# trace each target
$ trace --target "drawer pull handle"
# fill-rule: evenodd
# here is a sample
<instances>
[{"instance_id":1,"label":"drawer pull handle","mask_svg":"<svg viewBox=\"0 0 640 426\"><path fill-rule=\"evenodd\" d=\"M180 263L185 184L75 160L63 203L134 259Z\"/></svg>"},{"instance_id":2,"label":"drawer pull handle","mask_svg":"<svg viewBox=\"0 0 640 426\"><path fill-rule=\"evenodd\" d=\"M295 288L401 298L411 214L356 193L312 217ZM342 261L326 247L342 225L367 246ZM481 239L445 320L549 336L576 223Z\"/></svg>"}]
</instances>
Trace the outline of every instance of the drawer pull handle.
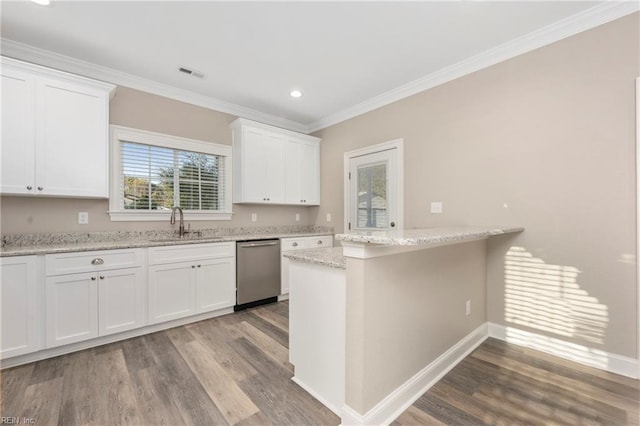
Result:
<instances>
[{"instance_id":1,"label":"drawer pull handle","mask_svg":"<svg viewBox=\"0 0 640 426\"><path fill-rule=\"evenodd\" d=\"M190 267L195 269L197 267L194 265L190 265L192 266Z\"/></svg>"},{"instance_id":2,"label":"drawer pull handle","mask_svg":"<svg viewBox=\"0 0 640 426\"><path fill-rule=\"evenodd\" d=\"M298 245L298 243L297 242L293 242L292 245L293 247L297 247Z\"/></svg>"},{"instance_id":3,"label":"drawer pull handle","mask_svg":"<svg viewBox=\"0 0 640 426\"><path fill-rule=\"evenodd\" d=\"M31 190L34 188L30 185L27 185L27 190Z\"/></svg>"},{"instance_id":4,"label":"drawer pull handle","mask_svg":"<svg viewBox=\"0 0 640 426\"><path fill-rule=\"evenodd\" d=\"M322 240L318 240L317 243L318 244L320 245L324 243L323 242Z\"/></svg>"},{"instance_id":5,"label":"drawer pull handle","mask_svg":"<svg viewBox=\"0 0 640 426\"><path fill-rule=\"evenodd\" d=\"M41 190L42 192L43 188L42 186L38 186L37 188L40 192Z\"/></svg>"},{"instance_id":6,"label":"drawer pull handle","mask_svg":"<svg viewBox=\"0 0 640 426\"><path fill-rule=\"evenodd\" d=\"M104 264L104 260L101 258L96 258L91 261L92 266L93 265L100 265Z\"/></svg>"},{"instance_id":7,"label":"drawer pull handle","mask_svg":"<svg viewBox=\"0 0 640 426\"><path fill-rule=\"evenodd\" d=\"M95 281L96 279L95 275L94 277L93 275L91 278L92 281Z\"/></svg>"},{"instance_id":8,"label":"drawer pull handle","mask_svg":"<svg viewBox=\"0 0 640 426\"><path fill-rule=\"evenodd\" d=\"M197 265L198 268L202 267L200 266L202 265Z\"/></svg>"}]
</instances>

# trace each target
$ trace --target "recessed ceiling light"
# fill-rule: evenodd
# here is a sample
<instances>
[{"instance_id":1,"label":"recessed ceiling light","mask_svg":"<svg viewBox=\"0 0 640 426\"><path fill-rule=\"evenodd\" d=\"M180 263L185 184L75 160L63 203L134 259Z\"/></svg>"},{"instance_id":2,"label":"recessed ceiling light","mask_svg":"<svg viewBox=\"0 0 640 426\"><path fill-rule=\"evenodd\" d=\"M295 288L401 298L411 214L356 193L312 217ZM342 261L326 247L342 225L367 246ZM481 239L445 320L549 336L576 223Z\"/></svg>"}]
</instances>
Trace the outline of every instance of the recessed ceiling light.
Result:
<instances>
[{"instance_id":1,"label":"recessed ceiling light","mask_svg":"<svg viewBox=\"0 0 640 426\"><path fill-rule=\"evenodd\" d=\"M51 2L50 0L31 0L32 2L37 4L40 5L45 6L49 6Z\"/></svg>"},{"instance_id":2,"label":"recessed ceiling light","mask_svg":"<svg viewBox=\"0 0 640 426\"><path fill-rule=\"evenodd\" d=\"M303 94L302 93L300 90L293 90L290 92L290 96L294 98L298 98L302 97Z\"/></svg>"}]
</instances>

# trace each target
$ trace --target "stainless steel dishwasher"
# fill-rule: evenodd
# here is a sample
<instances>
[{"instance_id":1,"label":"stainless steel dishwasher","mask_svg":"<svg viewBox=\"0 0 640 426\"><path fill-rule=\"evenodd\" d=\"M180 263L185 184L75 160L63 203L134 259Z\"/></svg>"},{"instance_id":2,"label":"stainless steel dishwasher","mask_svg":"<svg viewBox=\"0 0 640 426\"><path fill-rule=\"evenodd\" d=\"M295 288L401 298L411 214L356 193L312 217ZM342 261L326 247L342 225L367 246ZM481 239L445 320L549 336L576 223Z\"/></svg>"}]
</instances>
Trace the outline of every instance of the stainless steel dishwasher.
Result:
<instances>
[{"instance_id":1,"label":"stainless steel dishwasher","mask_svg":"<svg viewBox=\"0 0 640 426\"><path fill-rule=\"evenodd\" d=\"M236 243L236 283L237 293L235 311L267 303L276 302L281 288L281 270L280 240L275 239L271 240L264 240L244 241Z\"/></svg>"}]
</instances>

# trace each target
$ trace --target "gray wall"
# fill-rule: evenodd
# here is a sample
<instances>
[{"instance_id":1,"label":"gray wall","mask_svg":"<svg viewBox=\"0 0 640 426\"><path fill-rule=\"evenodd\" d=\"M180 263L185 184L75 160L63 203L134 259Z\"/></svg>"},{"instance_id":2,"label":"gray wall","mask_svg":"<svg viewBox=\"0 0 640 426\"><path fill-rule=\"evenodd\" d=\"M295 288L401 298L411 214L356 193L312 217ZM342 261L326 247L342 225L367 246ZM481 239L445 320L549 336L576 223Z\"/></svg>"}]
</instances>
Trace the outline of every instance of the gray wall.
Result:
<instances>
[{"instance_id":1,"label":"gray wall","mask_svg":"<svg viewBox=\"0 0 640 426\"><path fill-rule=\"evenodd\" d=\"M337 233L343 229L343 152L399 138L405 140L405 226L410 227L465 225L519 224L527 230L512 239L491 240L488 267L488 320L577 343L600 350L635 358L637 349L638 297L636 285L635 88L635 78L640 75L639 17L636 13L405 99L315 133L323 139L321 147L322 206L313 210L316 224L324 226L326 213L332 213ZM429 214L429 201L443 201L444 214Z\"/></svg>"},{"instance_id":2,"label":"gray wall","mask_svg":"<svg viewBox=\"0 0 640 426\"><path fill-rule=\"evenodd\" d=\"M231 130L227 125L238 117L123 87L119 87L110 105L110 123L119 125L177 136L230 145L232 140ZM168 221L164 222L111 222L108 213L108 200L64 199L17 197L2 196L0 200L0 231L5 234L44 232L71 232L125 230L155 230L172 229ZM192 229L245 226L309 225L309 207L273 206L255 206L233 205L234 215L232 221L190 221ZM84 210L89 213L90 223L86 225L77 225L77 213ZM251 223L251 215L254 211L259 215L256 223ZM300 213L300 222L295 221L295 213Z\"/></svg>"}]
</instances>

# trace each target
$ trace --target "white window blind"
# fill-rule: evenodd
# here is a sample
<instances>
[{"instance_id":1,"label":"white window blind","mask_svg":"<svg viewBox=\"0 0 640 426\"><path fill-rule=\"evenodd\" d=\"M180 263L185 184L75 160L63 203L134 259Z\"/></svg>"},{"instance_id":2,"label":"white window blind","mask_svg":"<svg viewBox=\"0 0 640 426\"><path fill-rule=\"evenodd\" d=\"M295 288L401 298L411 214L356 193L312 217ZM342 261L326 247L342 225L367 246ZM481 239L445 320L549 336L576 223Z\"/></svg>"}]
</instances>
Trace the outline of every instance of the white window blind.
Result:
<instances>
[{"instance_id":1,"label":"white window blind","mask_svg":"<svg viewBox=\"0 0 640 426\"><path fill-rule=\"evenodd\" d=\"M225 158L221 156L124 141L120 141L120 208L129 211L147 211L168 210L175 206L181 206L184 210L197 211L222 211L225 206Z\"/></svg>"}]
</instances>

